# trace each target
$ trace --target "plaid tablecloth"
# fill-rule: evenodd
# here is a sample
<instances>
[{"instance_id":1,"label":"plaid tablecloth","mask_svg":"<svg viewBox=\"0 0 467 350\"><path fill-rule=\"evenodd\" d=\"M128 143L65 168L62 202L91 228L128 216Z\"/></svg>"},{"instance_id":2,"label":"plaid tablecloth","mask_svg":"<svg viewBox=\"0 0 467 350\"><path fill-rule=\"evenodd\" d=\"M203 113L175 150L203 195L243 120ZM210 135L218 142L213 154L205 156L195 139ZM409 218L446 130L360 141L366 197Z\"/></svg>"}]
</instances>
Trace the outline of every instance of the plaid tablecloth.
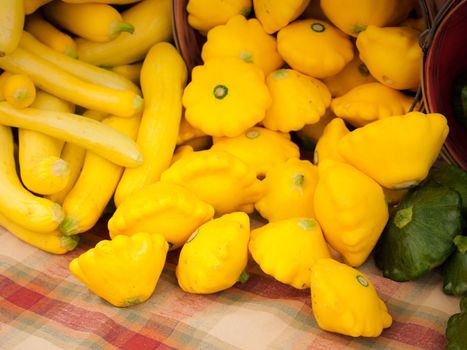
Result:
<instances>
[{"instance_id":1,"label":"plaid tablecloth","mask_svg":"<svg viewBox=\"0 0 467 350\"><path fill-rule=\"evenodd\" d=\"M444 330L449 316L458 311L458 298L445 296L441 290L442 279L438 270L415 282L399 283L383 278L371 259L360 269L370 277L393 317L393 325L376 339L347 337L320 330L313 318L309 290L300 291L275 281L262 273L256 265L251 264L249 281L245 284L238 284L226 291L207 296L186 294L178 287L174 271L177 261L177 252L170 252L166 265L153 295L146 303L124 309L113 307L95 295L73 277L68 270L68 263L103 237L95 232L105 230L105 226L99 225L91 232L83 234L79 247L65 256L56 256L43 252L20 241L0 227L0 348L9 350L106 349L241 349L261 350L266 349L442 349L445 344Z\"/></svg>"}]
</instances>

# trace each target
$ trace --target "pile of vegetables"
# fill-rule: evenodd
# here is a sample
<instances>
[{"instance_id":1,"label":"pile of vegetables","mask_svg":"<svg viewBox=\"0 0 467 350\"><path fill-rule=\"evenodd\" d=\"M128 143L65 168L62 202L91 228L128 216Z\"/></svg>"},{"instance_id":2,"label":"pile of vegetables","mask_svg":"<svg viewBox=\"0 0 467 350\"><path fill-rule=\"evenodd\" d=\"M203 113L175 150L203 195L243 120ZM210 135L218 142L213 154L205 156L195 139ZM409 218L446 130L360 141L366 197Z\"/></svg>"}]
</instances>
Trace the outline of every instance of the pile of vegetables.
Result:
<instances>
[{"instance_id":1,"label":"pile of vegetables","mask_svg":"<svg viewBox=\"0 0 467 350\"><path fill-rule=\"evenodd\" d=\"M258 0L214 1L188 0L188 24L205 36L201 64L190 72L172 43L170 0L115 0L92 2L81 0L26 0L0 3L0 156L2 167L0 174L0 224L20 239L50 253L63 254L76 248L80 233L90 230L110 207L109 237L71 262L69 271L92 291L115 306L124 307L144 302L153 294L169 251L180 250L176 274L180 288L189 293L216 293L248 280L247 261L252 258L266 274L297 289L310 289L314 316L320 328L345 335L375 337L392 324L392 317L367 276L358 270L374 251L375 262L386 277L399 281L413 280L443 264L444 292L463 296L467 289L467 243L463 232L467 209L467 173L455 166L433 167L449 131L445 116L411 111L414 91L420 83L421 50L417 42L424 25L413 0L356 1L298 0L285 2ZM250 215L256 211L265 221L263 226L250 230ZM304 148L314 149L312 160Z\"/></svg>"}]
</instances>

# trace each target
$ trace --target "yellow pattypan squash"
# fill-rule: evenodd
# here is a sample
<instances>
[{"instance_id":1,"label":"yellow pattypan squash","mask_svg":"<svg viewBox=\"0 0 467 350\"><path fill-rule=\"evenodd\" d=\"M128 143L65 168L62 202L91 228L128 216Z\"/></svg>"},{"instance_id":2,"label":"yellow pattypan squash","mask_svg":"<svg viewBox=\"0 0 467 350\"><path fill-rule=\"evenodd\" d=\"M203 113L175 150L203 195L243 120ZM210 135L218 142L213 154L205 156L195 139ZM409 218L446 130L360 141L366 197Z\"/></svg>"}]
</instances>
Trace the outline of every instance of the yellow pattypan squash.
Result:
<instances>
[{"instance_id":1,"label":"yellow pattypan squash","mask_svg":"<svg viewBox=\"0 0 467 350\"><path fill-rule=\"evenodd\" d=\"M258 20L253 18L247 20L244 16L238 15L233 17L224 25L217 26L208 32L206 43L203 45L201 55L204 62L219 57L232 57L239 58L248 63L254 64L261 68L266 75L282 66L283 61L277 50L277 46L275 37L266 33Z\"/></svg>"},{"instance_id":2,"label":"yellow pattypan squash","mask_svg":"<svg viewBox=\"0 0 467 350\"><path fill-rule=\"evenodd\" d=\"M182 245L194 230L202 224L212 218L214 214L214 208L200 199L193 193L185 188L174 184L156 182L143 187L136 191L126 198L118 207L108 222L109 233L111 238L117 235L130 235L139 232L159 233L163 235L170 245L171 250L175 249Z\"/></svg>"},{"instance_id":3,"label":"yellow pattypan squash","mask_svg":"<svg viewBox=\"0 0 467 350\"><path fill-rule=\"evenodd\" d=\"M306 124L316 123L325 112L331 101L331 96L327 87L321 81L291 69L281 69L272 73L267 77L266 82L272 97L272 103L266 114L262 124L269 129L285 132L300 130Z\"/></svg>"},{"instance_id":4,"label":"yellow pattypan squash","mask_svg":"<svg viewBox=\"0 0 467 350\"><path fill-rule=\"evenodd\" d=\"M398 189L417 185L426 177L430 168L436 159L447 136L449 131L446 119L442 114L425 114L418 112L411 112L402 116L394 116L382 119L366 125L353 131L342 138L339 142L338 149L345 160L375 180L384 187L391 189Z\"/></svg>"},{"instance_id":5,"label":"yellow pattypan squash","mask_svg":"<svg viewBox=\"0 0 467 350\"><path fill-rule=\"evenodd\" d=\"M318 169L310 161L293 158L283 162L279 163L268 171L263 182L265 186L264 195L260 200L256 202L255 207L262 217L270 221L274 221L296 217L314 217L313 201L315 188L318 181Z\"/></svg>"},{"instance_id":6,"label":"yellow pattypan squash","mask_svg":"<svg viewBox=\"0 0 467 350\"><path fill-rule=\"evenodd\" d=\"M296 217L269 223L252 231L249 246L249 250L254 260L266 274L273 276L276 280L294 287L298 289L310 288L310 274L313 268L313 264L320 259L331 257L328 247L325 241L318 222L311 218Z\"/></svg>"},{"instance_id":7,"label":"yellow pattypan squash","mask_svg":"<svg viewBox=\"0 0 467 350\"><path fill-rule=\"evenodd\" d=\"M300 158L299 147L291 141L289 133L283 133L266 129L261 127L254 127L247 130L242 134L236 137L230 138L226 137L214 138L214 143L211 149L218 151L223 151L233 155L245 162L255 173L259 177L264 177L267 171L275 165L291 158Z\"/></svg>"},{"instance_id":8,"label":"yellow pattypan squash","mask_svg":"<svg viewBox=\"0 0 467 350\"><path fill-rule=\"evenodd\" d=\"M267 109L271 103L271 98L265 82L265 77L263 71L255 65L246 63L239 58L225 57L210 60L203 65L197 66L192 70L192 80L185 88L182 100L185 110L185 118L192 126L201 130L205 133L212 136L235 136L239 135L248 128L253 126L263 119Z\"/></svg>"},{"instance_id":9,"label":"yellow pattypan squash","mask_svg":"<svg viewBox=\"0 0 467 350\"><path fill-rule=\"evenodd\" d=\"M250 225L248 215L242 212L234 212L208 222L199 227L181 249L178 264L176 268L176 274L179 286L186 292L201 294L215 293L229 288L241 279L244 283L246 265L248 260L248 244L250 236Z\"/></svg>"},{"instance_id":10,"label":"yellow pattypan squash","mask_svg":"<svg viewBox=\"0 0 467 350\"><path fill-rule=\"evenodd\" d=\"M377 81L370 73L366 66L357 55L342 69L342 70L335 75L323 79L324 84L325 83L333 97L337 97L343 95L353 88L359 85Z\"/></svg>"},{"instance_id":11,"label":"yellow pattypan squash","mask_svg":"<svg viewBox=\"0 0 467 350\"><path fill-rule=\"evenodd\" d=\"M253 0L254 11L256 16L262 24L267 33L274 33L287 25L294 20L299 17L308 5L311 0L294 0L282 1L260 0Z\"/></svg>"},{"instance_id":12,"label":"yellow pattypan squash","mask_svg":"<svg viewBox=\"0 0 467 350\"><path fill-rule=\"evenodd\" d=\"M391 326L392 318L385 304L379 297L369 278L363 273L351 267L332 259L322 259L314 264L311 275L311 298L313 314L319 327L325 330L355 337L376 337L380 335L383 329Z\"/></svg>"},{"instance_id":13,"label":"yellow pattypan squash","mask_svg":"<svg viewBox=\"0 0 467 350\"><path fill-rule=\"evenodd\" d=\"M365 30L369 24L381 27L397 24L405 18L406 18L414 6L415 0L324 0L320 1L321 8L329 20L337 27L344 32L355 37L361 32Z\"/></svg>"},{"instance_id":14,"label":"yellow pattypan squash","mask_svg":"<svg viewBox=\"0 0 467 350\"><path fill-rule=\"evenodd\" d=\"M120 307L125 307L141 303L147 300L153 293L165 263L168 248L168 244L161 234L150 234L143 232L139 232L131 236L118 235L111 240L103 240L97 243L95 247L86 251L78 257L72 260L69 266L70 272L96 294L115 306Z\"/></svg>"},{"instance_id":15,"label":"yellow pattypan squash","mask_svg":"<svg viewBox=\"0 0 467 350\"><path fill-rule=\"evenodd\" d=\"M237 211L243 211L249 213L253 211L255 202L262 196L264 186L250 167L240 159L226 152L225 151L207 150L188 153L175 162L166 170L161 174L161 182L166 183L170 183L185 187L194 193L201 199L213 206L217 215Z\"/></svg>"},{"instance_id":16,"label":"yellow pattypan squash","mask_svg":"<svg viewBox=\"0 0 467 350\"><path fill-rule=\"evenodd\" d=\"M331 104L331 107L335 115L343 119L356 127L360 127L376 120L385 118L390 116L408 113L413 102L413 98L378 82L374 82L357 86L352 89L342 96L334 98Z\"/></svg>"},{"instance_id":17,"label":"yellow pattypan squash","mask_svg":"<svg viewBox=\"0 0 467 350\"><path fill-rule=\"evenodd\" d=\"M342 119L338 118L334 118L326 125L321 136L318 141L315 148L313 161L315 165L319 165L323 160L327 159L339 161L344 161L344 158L340 154L338 150L338 143L340 139L350 132L347 127L345 123Z\"/></svg>"},{"instance_id":18,"label":"yellow pattypan squash","mask_svg":"<svg viewBox=\"0 0 467 350\"><path fill-rule=\"evenodd\" d=\"M247 17L250 13L252 9L252 0L189 0L186 8L188 15L188 24L195 29L199 30L202 33L206 33L212 28L218 25L224 24L232 17L239 14Z\"/></svg>"},{"instance_id":19,"label":"yellow pattypan squash","mask_svg":"<svg viewBox=\"0 0 467 350\"><path fill-rule=\"evenodd\" d=\"M297 135L300 140L300 143L303 148L308 150L312 150L314 149L326 126L331 120L335 118L334 114L330 108L328 108L325 113L320 119L317 123L309 124L305 125L301 130L297 131L296 135Z\"/></svg>"},{"instance_id":20,"label":"yellow pattypan squash","mask_svg":"<svg viewBox=\"0 0 467 350\"><path fill-rule=\"evenodd\" d=\"M363 32L358 35L356 43L361 59L366 65L372 75L380 82L392 88L401 90L406 89L416 89L420 82L422 58L422 50L419 44L419 40L420 32L409 27L389 27L381 28L371 25Z\"/></svg>"},{"instance_id":21,"label":"yellow pattypan squash","mask_svg":"<svg viewBox=\"0 0 467 350\"><path fill-rule=\"evenodd\" d=\"M352 266L358 266L364 263L374 247L388 220L388 208L383 191L380 185L362 172L347 164L330 160L324 160L319 167L319 180L315 190L314 207L316 217L322 228L327 242L338 252L342 255L347 263Z\"/></svg>"},{"instance_id":22,"label":"yellow pattypan squash","mask_svg":"<svg viewBox=\"0 0 467 350\"><path fill-rule=\"evenodd\" d=\"M291 68L308 75L317 78L324 78L335 75L340 71L353 59L354 53L354 48L352 43L346 35L336 28L327 22L313 19L307 19L293 22L279 31L277 37L278 51L286 62Z\"/></svg>"}]
</instances>

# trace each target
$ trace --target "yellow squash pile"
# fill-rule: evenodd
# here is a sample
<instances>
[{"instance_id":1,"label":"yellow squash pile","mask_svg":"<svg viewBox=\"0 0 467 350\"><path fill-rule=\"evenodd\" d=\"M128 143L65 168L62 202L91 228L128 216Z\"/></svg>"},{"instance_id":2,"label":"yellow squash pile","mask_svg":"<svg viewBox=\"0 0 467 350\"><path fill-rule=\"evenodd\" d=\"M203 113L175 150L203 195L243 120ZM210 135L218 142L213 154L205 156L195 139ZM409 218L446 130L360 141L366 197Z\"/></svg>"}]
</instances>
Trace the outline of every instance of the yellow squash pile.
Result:
<instances>
[{"instance_id":1,"label":"yellow squash pile","mask_svg":"<svg viewBox=\"0 0 467 350\"><path fill-rule=\"evenodd\" d=\"M172 43L170 0L120 0L92 2L73 0L25 0L0 2L0 165L0 224L22 240L51 253L62 254L77 247L79 234L93 228L110 202L116 207L108 223L110 240L104 240L71 262L70 271L91 290L119 308L143 302L153 294L169 250L181 249L176 274L180 288L189 293L215 293L247 280L246 266L250 256L265 273L297 289L311 289L314 318L323 329L353 336L377 336L393 322L384 303L379 297L367 276L355 269L367 260L388 221L388 201L400 200L394 194L422 182L437 157L450 129L443 115L411 112L413 90L420 84L421 50L418 45L419 29L412 18L417 12L414 0L348 1L309 0L282 1L250 0L220 1L188 0L188 23L207 38L202 50L203 64L188 72L182 58ZM303 156L292 135L314 144L314 157ZM267 223L251 231L249 215L256 210Z\"/></svg>"}]
</instances>

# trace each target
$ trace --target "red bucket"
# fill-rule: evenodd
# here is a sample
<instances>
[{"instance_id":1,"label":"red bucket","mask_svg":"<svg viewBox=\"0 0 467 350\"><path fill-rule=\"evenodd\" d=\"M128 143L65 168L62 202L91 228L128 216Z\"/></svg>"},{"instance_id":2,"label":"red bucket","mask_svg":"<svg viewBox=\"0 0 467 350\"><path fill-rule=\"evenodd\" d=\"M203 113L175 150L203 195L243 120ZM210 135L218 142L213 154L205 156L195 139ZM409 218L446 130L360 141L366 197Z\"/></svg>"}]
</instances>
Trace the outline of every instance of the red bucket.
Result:
<instances>
[{"instance_id":1,"label":"red bucket","mask_svg":"<svg viewBox=\"0 0 467 350\"><path fill-rule=\"evenodd\" d=\"M467 72L467 0L460 1L444 1L439 8L431 1L422 1L421 5L426 11L425 15L429 28L422 37L421 45L424 50L424 57L422 77L422 88L425 107L430 112L437 112L447 116L450 132L441 155L450 163L455 163L467 170L467 128L455 117L452 105L452 91L454 80L462 73Z\"/></svg>"}]
</instances>

